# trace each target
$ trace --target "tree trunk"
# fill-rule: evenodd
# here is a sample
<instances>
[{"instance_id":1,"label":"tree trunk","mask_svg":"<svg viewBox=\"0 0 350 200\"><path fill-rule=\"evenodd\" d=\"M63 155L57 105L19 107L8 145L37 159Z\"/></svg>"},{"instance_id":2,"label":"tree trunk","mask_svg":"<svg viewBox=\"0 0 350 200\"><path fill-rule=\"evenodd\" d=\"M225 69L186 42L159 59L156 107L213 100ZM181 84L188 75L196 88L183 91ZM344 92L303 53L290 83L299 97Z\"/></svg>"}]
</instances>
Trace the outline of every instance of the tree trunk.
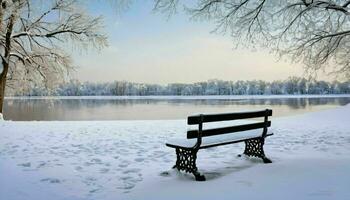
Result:
<instances>
[{"instance_id":1,"label":"tree trunk","mask_svg":"<svg viewBox=\"0 0 350 200\"><path fill-rule=\"evenodd\" d=\"M11 35L13 30L14 22L15 24L16 13L12 13L10 17L7 26L5 38L5 49L4 56L1 56L2 60L3 70L0 75L0 113L4 112L3 111L3 106L5 93L6 81L8 71L9 67L10 54L11 48ZM1 11L0 13L1 15Z\"/></svg>"},{"instance_id":2,"label":"tree trunk","mask_svg":"<svg viewBox=\"0 0 350 200\"><path fill-rule=\"evenodd\" d=\"M4 100L5 92L6 78L6 74L3 72L0 76L0 113L3 113L3 108Z\"/></svg>"}]
</instances>

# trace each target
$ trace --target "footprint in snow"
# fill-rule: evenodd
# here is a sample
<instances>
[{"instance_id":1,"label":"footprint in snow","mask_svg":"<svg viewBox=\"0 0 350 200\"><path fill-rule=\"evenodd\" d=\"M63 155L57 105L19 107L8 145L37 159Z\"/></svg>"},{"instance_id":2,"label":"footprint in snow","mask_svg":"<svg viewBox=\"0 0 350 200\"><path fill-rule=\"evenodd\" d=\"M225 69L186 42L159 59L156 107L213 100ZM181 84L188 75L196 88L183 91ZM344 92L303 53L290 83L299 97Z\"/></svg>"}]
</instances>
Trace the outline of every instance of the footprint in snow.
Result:
<instances>
[{"instance_id":1,"label":"footprint in snow","mask_svg":"<svg viewBox=\"0 0 350 200\"><path fill-rule=\"evenodd\" d=\"M144 158L135 158L134 160L137 162L141 162L144 161Z\"/></svg>"},{"instance_id":2,"label":"footprint in snow","mask_svg":"<svg viewBox=\"0 0 350 200\"><path fill-rule=\"evenodd\" d=\"M91 160L91 162L96 163L101 163L101 159L95 158Z\"/></svg>"},{"instance_id":3,"label":"footprint in snow","mask_svg":"<svg viewBox=\"0 0 350 200\"><path fill-rule=\"evenodd\" d=\"M118 186L117 189L122 189L127 191L124 191L124 193L129 193L130 191L129 190L135 187L135 184L134 183L126 182L122 184L124 185L122 186Z\"/></svg>"},{"instance_id":4,"label":"footprint in snow","mask_svg":"<svg viewBox=\"0 0 350 200\"><path fill-rule=\"evenodd\" d=\"M42 179L39 181L44 182L53 183L54 184L61 183L61 180L60 180L56 178L44 178L46 179Z\"/></svg>"},{"instance_id":5,"label":"footprint in snow","mask_svg":"<svg viewBox=\"0 0 350 200\"><path fill-rule=\"evenodd\" d=\"M131 163L128 161L124 161L126 160L122 161L122 163L117 166L119 167L123 168L126 167Z\"/></svg>"},{"instance_id":6,"label":"footprint in snow","mask_svg":"<svg viewBox=\"0 0 350 200\"><path fill-rule=\"evenodd\" d=\"M129 169L125 170L122 172L123 174L136 173L140 171L142 169L134 168L133 169Z\"/></svg>"},{"instance_id":7,"label":"footprint in snow","mask_svg":"<svg viewBox=\"0 0 350 200\"><path fill-rule=\"evenodd\" d=\"M29 162L24 163L18 164L18 166L27 167L31 167L31 163Z\"/></svg>"},{"instance_id":8,"label":"footprint in snow","mask_svg":"<svg viewBox=\"0 0 350 200\"><path fill-rule=\"evenodd\" d=\"M78 166L74 168L76 169L74 170L78 171L82 171L83 167L79 166Z\"/></svg>"},{"instance_id":9,"label":"footprint in snow","mask_svg":"<svg viewBox=\"0 0 350 200\"><path fill-rule=\"evenodd\" d=\"M39 168L44 167L47 163L46 162L42 162L36 167Z\"/></svg>"},{"instance_id":10,"label":"footprint in snow","mask_svg":"<svg viewBox=\"0 0 350 200\"><path fill-rule=\"evenodd\" d=\"M159 174L159 175L163 177L170 177L171 176L170 172L166 171L162 172Z\"/></svg>"},{"instance_id":11,"label":"footprint in snow","mask_svg":"<svg viewBox=\"0 0 350 200\"><path fill-rule=\"evenodd\" d=\"M111 170L107 168L103 168L99 170L100 172L100 173L104 174L110 171Z\"/></svg>"},{"instance_id":12,"label":"footprint in snow","mask_svg":"<svg viewBox=\"0 0 350 200\"><path fill-rule=\"evenodd\" d=\"M90 194L98 192L100 189L98 188L94 189L93 189L89 191Z\"/></svg>"}]
</instances>

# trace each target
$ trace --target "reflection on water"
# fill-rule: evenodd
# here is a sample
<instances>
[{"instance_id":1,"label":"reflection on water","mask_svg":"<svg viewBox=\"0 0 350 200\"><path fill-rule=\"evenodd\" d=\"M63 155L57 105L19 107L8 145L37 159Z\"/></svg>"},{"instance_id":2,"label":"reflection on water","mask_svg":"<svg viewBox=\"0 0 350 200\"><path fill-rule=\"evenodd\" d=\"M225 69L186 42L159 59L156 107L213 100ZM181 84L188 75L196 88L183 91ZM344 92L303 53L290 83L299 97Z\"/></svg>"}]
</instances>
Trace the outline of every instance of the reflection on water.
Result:
<instances>
[{"instance_id":1,"label":"reflection on water","mask_svg":"<svg viewBox=\"0 0 350 200\"><path fill-rule=\"evenodd\" d=\"M131 120L154 119L186 119L188 115L200 113L210 113L233 112L245 110L256 110L269 108L273 110L275 117L292 115L332 108L350 103L350 97L339 97L335 98L292 98L270 99L243 99L235 100L209 99L205 100L185 99L171 99L167 100L141 99L5 99L4 113L7 120Z\"/></svg>"}]
</instances>

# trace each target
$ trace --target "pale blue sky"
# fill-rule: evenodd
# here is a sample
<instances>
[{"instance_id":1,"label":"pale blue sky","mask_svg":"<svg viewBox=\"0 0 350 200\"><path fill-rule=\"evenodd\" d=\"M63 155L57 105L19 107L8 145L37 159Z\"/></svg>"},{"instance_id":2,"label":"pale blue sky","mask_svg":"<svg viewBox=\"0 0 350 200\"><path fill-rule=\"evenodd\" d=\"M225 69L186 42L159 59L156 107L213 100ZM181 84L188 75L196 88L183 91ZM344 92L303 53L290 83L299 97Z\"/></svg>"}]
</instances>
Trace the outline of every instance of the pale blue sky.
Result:
<instances>
[{"instance_id":1,"label":"pale blue sky","mask_svg":"<svg viewBox=\"0 0 350 200\"><path fill-rule=\"evenodd\" d=\"M120 15L116 14L116 8L99 0L98 3L89 3L89 11L94 15L103 15L105 19L105 31L109 37L109 47L100 51L74 52L74 64L79 67L73 76L83 81L95 81L99 82L121 80L150 83L194 82L212 79L235 80L251 80L255 79L270 80L281 80L293 75L302 76L302 67L296 64L292 65L287 61L277 61L277 58L264 51L252 51L240 48L233 49L234 45L231 38L218 34L210 33L214 26L207 22L194 22L183 14L179 14L169 19L164 15L152 12L152 1L140 1L133 4L127 11Z\"/></svg>"}]
</instances>

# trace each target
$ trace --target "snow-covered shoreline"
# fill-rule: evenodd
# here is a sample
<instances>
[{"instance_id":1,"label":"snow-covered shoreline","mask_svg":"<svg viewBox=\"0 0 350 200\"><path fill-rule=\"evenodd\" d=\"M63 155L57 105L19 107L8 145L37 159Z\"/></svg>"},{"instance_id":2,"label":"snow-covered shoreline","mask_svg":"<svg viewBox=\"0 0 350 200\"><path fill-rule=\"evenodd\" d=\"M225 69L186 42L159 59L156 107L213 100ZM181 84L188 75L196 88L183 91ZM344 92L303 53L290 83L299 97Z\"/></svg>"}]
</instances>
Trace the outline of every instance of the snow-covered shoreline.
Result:
<instances>
[{"instance_id":1,"label":"snow-covered shoreline","mask_svg":"<svg viewBox=\"0 0 350 200\"><path fill-rule=\"evenodd\" d=\"M298 98L333 98L346 97L350 97L350 94L332 94L330 95L225 95L189 96L9 96L4 98L7 99L45 99L63 99L61 100L68 99L95 99L126 100L130 99L131 100L173 100L194 100L219 99L225 100L256 99L275 99Z\"/></svg>"},{"instance_id":2,"label":"snow-covered shoreline","mask_svg":"<svg viewBox=\"0 0 350 200\"><path fill-rule=\"evenodd\" d=\"M0 121L0 199L13 200L61 200L92 199L96 200L129 199L135 200L142 199L254 199L262 198L273 199L350 199L350 171L350 104L335 109L281 118L273 120L271 130L275 135L266 140L265 152L273 160L272 164L265 165L259 160L235 156L243 151L243 144L224 146L201 151L198 155L198 167L207 176L208 181L200 183L193 181L193 176L175 172L171 167L175 161L175 152L164 145L165 141L174 137L185 137L186 125L185 120L112 121L25 122Z\"/></svg>"}]
</instances>

